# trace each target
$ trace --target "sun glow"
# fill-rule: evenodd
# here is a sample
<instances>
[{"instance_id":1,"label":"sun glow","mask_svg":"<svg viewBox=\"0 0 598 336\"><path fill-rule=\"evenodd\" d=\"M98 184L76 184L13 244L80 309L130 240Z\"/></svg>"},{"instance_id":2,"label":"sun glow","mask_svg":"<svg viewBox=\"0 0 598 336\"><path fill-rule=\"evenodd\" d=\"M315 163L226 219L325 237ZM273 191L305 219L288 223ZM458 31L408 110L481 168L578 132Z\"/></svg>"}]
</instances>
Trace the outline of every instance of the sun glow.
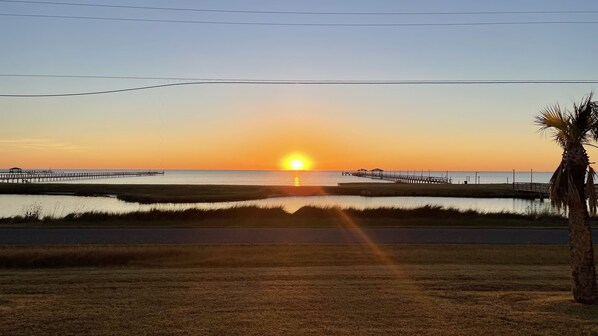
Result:
<instances>
[{"instance_id":1,"label":"sun glow","mask_svg":"<svg viewBox=\"0 0 598 336\"><path fill-rule=\"evenodd\" d=\"M301 160L295 159L290 164L291 168L294 170L299 170L303 169L304 165L304 164Z\"/></svg>"},{"instance_id":2,"label":"sun glow","mask_svg":"<svg viewBox=\"0 0 598 336\"><path fill-rule=\"evenodd\" d=\"M312 164L310 159L304 155L295 153L287 156L283 159L281 165L283 169L288 170L307 170L311 169Z\"/></svg>"}]
</instances>

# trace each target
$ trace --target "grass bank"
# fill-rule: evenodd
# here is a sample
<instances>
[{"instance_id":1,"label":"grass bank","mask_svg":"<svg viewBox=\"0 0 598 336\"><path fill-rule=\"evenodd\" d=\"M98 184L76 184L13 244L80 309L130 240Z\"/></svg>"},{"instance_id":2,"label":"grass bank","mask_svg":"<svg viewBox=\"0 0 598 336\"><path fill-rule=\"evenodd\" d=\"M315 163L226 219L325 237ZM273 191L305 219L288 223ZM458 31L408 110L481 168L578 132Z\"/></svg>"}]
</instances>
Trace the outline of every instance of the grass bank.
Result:
<instances>
[{"instance_id":1,"label":"grass bank","mask_svg":"<svg viewBox=\"0 0 598 336\"><path fill-rule=\"evenodd\" d=\"M6 335L309 335L594 335L598 332L598 307L575 304L571 299L567 248L562 246L463 246L382 245L375 249L360 245L220 245L207 246L113 247L13 247L0 249L0 255L22 260L19 267L3 269L0 284L0 333ZM87 257L99 255L111 261L124 254L127 262L97 264L98 259L83 261ZM54 255L52 263L34 265L26 260L41 260L48 255ZM71 264L78 257L81 263Z\"/></svg>"},{"instance_id":2,"label":"grass bank","mask_svg":"<svg viewBox=\"0 0 598 336\"><path fill-rule=\"evenodd\" d=\"M291 214L279 207L265 208L252 206L204 210L196 209L166 211L158 210L120 214L91 212L79 214L71 214L61 218L41 218L34 212L21 216L0 219L0 227L343 227L355 225L363 227L424 227L428 226L443 227L566 227L566 221L562 216L546 213L521 214L511 213L482 213L471 210L465 211L437 206L426 206L414 209L391 208L355 209L325 208L306 206Z\"/></svg>"},{"instance_id":3,"label":"grass bank","mask_svg":"<svg viewBox=\"0 0 598 336\"><path fill-rule=\"evenodd\" d=\"M276 196L348 195L377 197L390 196L464 197L487 198L525 198L527 194L515 192L510 184L470 184L466 185L448 184L444 185L424 184L368 183L353 183L320 187L304 186L300 187L288 186L204 185L146 185L86 184L11 184L5 183L0 185L0 194L60 194L82 196L98 196L113 195L124 201L144 203L178 203L239 201L261 199Z\"/></svg>"}]
</instances>

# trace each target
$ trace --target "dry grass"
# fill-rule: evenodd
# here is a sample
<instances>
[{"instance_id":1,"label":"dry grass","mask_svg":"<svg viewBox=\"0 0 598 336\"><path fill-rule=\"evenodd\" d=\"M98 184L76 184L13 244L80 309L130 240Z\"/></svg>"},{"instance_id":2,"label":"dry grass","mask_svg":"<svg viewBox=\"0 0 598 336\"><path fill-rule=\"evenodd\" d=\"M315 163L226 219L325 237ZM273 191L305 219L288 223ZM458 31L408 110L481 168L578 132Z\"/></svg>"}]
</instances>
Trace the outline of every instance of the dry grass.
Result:
<instances>
[{"instance_id":1,"label":"dry grass","mask_svg":"<svg viewBox=\"0 0 598 336\"><path fill-rule=\"evenodd\" d=\"M569 261L567 246L531 246L477 245L400 245L384 244L376 246L387 258L381 259L370 246L363 244L287 244L260 245L242 244L208 245L155 245L95 246L91 245L69 246L0 246L0 268L49 268L72 267L96 267L117 266L162 268L167 267L274 267L347 266L383 265L390 261L396 264L449 264L472 265L484 264L503 265L567 265Z\"/></svg>"},{"instance_id":2,"label":"dry grass","mask_svg":"<svg viewBox=\"0 0 598 336\"><path fill-rule=\"evenodd\" d=\"M594 335L598 334L598 306L585 306L573 303L569 291L569 271L565 246L382 245L377 250L363 245L208 245L203 246L55 247L46 249L37 247L5 247L0 252L4 256L16 253L43 254L44 250L69 258L87 254L125 253L147 256L131 261L126 267L27 269L4 269L0 274L0 335Z\"/></svg>"}]
</instances>

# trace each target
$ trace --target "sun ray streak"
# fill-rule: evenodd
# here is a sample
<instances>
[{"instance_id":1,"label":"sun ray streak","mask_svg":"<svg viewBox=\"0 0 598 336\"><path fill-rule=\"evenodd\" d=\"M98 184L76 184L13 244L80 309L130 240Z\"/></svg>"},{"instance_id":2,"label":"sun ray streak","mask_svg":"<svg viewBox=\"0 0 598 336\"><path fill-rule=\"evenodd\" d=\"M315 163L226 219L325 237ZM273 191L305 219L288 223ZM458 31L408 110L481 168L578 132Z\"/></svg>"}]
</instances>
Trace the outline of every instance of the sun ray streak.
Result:
<instances>
[{"instance_id":1,"label":"sun ray streak","mask_svg":"<svg viewBox=\"0 0 598 336\"><path fill-rule=\"evenodd\" d=\"M403 270L397 262L390 256L376 243L370 238L354 219L349 216L341 207L334 207L333 210L338 219L340 219L344 227L351 229L353 234L357 234L358 238L362 241L367 248L371 250L375 257L379 259L383 265L385 265L394 277L398 279L405 278L411 278L407 271ZM427 293L425 289L418 285L415 280L408 280L401 283L404 286L406 286L407 290L419 294L414 296L417 300L416 304L418 304L422 307L436 307ZM440 308L434 308L427 312L431 321L439 320L445 314Z\"/></svg>"}]
</instances>

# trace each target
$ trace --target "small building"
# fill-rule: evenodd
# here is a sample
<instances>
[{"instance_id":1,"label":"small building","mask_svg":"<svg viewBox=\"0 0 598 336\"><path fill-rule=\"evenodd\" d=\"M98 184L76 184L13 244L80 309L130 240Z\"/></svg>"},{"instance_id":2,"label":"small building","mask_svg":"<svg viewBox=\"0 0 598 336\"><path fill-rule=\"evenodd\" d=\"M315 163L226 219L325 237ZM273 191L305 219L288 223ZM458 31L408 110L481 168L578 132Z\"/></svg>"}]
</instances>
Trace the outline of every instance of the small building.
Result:
<instances>
[{"instance_id":1,"label":"small building","mask_svg":"<svg viewBox=\"0 0 598 336\"><path fill-rule=\"evenodd\" d=\"M383 171L383 170L379 168L375 168L371 170L372 174L372 175L377 176L375 175L381 176Z\"/></svg>"},{"instance_id":2,"label":"small building","mask_svg":"<svg viewBox=\"0 0 598 336\"><path fill-rule=\"evenodd\" d=\"M19 174L23 173L23 169L22 169L18 167L14 167L9 169L9 173L14 173Z\"/></svg>"}]
</instances>

